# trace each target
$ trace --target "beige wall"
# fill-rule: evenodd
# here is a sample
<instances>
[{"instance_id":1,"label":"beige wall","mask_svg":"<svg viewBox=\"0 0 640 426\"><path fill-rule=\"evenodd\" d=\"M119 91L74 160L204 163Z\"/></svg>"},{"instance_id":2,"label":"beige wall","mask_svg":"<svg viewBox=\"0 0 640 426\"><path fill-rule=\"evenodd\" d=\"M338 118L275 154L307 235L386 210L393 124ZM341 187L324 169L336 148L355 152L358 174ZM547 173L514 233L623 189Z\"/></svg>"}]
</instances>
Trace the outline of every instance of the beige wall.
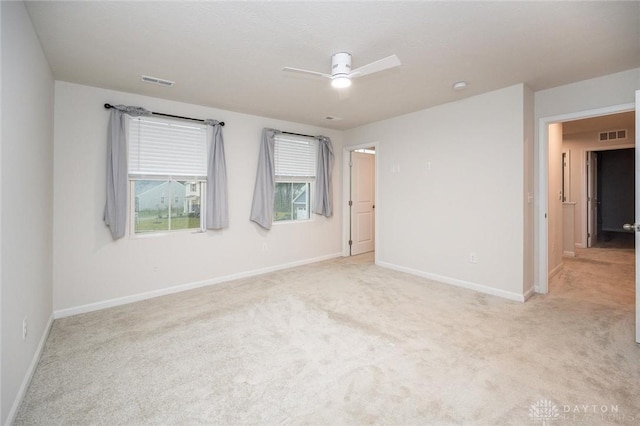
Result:
<instances>
[{"instance_id":1,"label":"beige wall","mask_svg":"<svg viewBox=\"0 0 640 426\"><path fill-rule=\"evenodd\" d=\"M563 222L562 201L561 197L562 189L562 123L557 123L549 125L549 180L548 203L548 270L550 276L559 271L562 265L563 247Z\"/></svg>"},{"instance_id":2,"label":"beige wall","mask_svg":"<svg viewBox=\"0 0 640 426\"><path fill-rule=\"evenodd\" d=\"M10 422L37 362L37 358L50 323L52 310L52 231L53 225L52 188L53 112L54 84L52 75L23 3L0 1L1 16L2 96L1 138L2 142L1 165L1 250L0 262L1 298L1 392L0 423ZM27 317L28 333L23 341L22 324Z\"/></svg>"}]
</instances>

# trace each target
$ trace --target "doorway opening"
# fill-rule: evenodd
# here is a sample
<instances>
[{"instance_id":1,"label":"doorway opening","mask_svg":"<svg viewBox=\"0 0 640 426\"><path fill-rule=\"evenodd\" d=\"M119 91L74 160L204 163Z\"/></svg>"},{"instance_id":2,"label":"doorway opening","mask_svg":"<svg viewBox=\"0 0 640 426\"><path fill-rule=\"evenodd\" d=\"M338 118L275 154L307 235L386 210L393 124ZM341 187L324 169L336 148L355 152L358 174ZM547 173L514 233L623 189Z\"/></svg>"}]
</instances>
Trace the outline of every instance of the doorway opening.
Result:
<instances>
[{"instance_id":1,"label":"doorway opening","mask_svg":"<svg viewBox=\"0 0 640 426\"><path fill-rule=\"evenodd\" d=\"M540 138L538 179L539 209L537 213L538 232L536 292L547 293L552 276L554 288L579 299L586 295L596 295L594 299L613 309L635 311L635 342L640 344L640 254L637 250L640 246L640 198L635 196L635 188L640 188L640 158L636 158L635 146L640 140L635 131L640 127L640 117L636 114L640 106L640 91L636 91L636 103L541 119L539 123ZM623 190L624 196L633 199L634 213L629 223L619 223L627 220L618 218L612 226L618 236L623 235L619 227L631 231L634 239L633 248L603 248L595 246L601 242L596 234L609 232L603 218L604 210L600 208L604 185L598 177L604 170L602 164L606 162L607 152L634 148L634 185ZM626 129L613 129L597 132L578 149L566 146L568 128L575 124L594 123L598 120L618 119L625 116L629 119ZM573 183L578 172L577 182L583 185L582 189L576 190L574 185L570 187L569 200L573 201L573 197L583 197L574 203L576 210L581 208L582 212L559 217L558 212L565 213L565 201L564 179L557 179L560 175L569 177ZM567 270L562 272L562 255L558 266L557 251L554 246L558 240L560 234L563 246L568 242L575 248L577 258L566 258ZM570 158L570 172L565 173L564 162ZM567 216L574 221L573 225L565 226ZM572 233L575 240L565 238ZM588 238L592 239L590 248Z\"/></svg>"},{"instance_id":2,"label":"doorway opening","mask_svg":"<svg viewBox=\"0 0 640 426\"><path fill-rule=\"evenodd\" d=\"M573 244L577 248L586 248L586 209L582 208L582 203L574 202L573 197L580 195L586 199L586 189L575 192L571 190L563 191L562 176L567 178L563 181L580 179L580 171L586 167L586 154L578 155L578 151L567 152L564 158L569 160L570 175L563 175L564 169L562 158L563 127L579 126L593 119L603 118L627 112L635 117L636 103L631 103L543 118L538 121L540 143L538 147L538 166L537 189L538 201L535 215L537 227L536 245L535 292L543 294L549 292L549 277L560 269L564 252L563 247L563 231L573 232L576 239ZM562 216L563 202L574 203L576 211L574 215L574 226L562 227ZM629 134L627 138L627 144L616 148L629 148L635 146L635 135ZM611 149L620 142L608 141ZM594 140L594 145L603 144L597 140ZM581 235L585 236L581 241L576 238ZM566 202L564 196L569 196Z\"/></svg>"},{"instance_id":3,"label":"doorway opening","mask_svg":"<svg viewBox=\"0 0 640 426\"><path fill-rule=\"evenodd\" d=\"M634 223L635 213L635 110L624 111L548 123L547 134L548 138L547 211L547 236L546 271L540 271L542 293L548 291L549 280L561 270L565 259L586 254L583 250L591 248L614 248L633 249L635 245L635 234L623 228L625 224Z\"/></svg>"},{"instance_id":4,"label":"doorway opening","mask_svg":"<svg viewBox=\"0 0 640 426\"><path fill-rule=\"evenodd\" d=\"M345 148L344 153L344 190L346 207L345 212L344 242L343 251L345 256L354 256L368 253L374 257L376 248L376 224L377 166L378 156L376 143Z\"/></svg>"}]
</instances>

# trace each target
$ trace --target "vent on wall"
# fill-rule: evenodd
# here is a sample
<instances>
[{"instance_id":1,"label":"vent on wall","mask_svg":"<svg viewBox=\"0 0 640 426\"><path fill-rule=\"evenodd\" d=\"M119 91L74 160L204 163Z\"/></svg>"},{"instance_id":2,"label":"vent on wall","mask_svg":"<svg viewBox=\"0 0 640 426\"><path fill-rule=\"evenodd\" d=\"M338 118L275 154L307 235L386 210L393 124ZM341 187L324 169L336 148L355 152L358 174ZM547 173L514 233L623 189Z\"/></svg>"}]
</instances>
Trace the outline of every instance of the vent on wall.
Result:
<instances>
[{"instance_id":1,"label":"vent on wall","mask_svg":"<svg viewBox=\"0 0 640 426\"><path fill-rule=\"evenodd\" d=\"M141 81L149 83L155 84L166 87L170 87L174 86L175 82L167 80L149 76L142 75L141 77Z\"/></svg>"},{"instance_id":2,"label":"vent on wall","mask_svg":"<svg viewBox=\"0 0 640 426\"><path fill-rule=\"evenodd\" d=\"M626 139L627 137L627 131L626 129L623 129L619 130L614 130L602 132L599 133L599 141L608 141Z\"/></svg>"}]
</instances>

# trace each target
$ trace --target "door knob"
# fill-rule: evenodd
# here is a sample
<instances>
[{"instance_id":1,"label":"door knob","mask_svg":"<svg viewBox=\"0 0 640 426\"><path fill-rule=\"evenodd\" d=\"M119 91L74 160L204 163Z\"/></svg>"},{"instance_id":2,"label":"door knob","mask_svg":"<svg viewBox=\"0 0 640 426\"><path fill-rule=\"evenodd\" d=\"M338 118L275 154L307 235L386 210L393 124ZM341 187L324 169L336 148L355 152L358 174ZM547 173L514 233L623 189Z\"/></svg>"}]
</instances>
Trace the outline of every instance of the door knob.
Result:
<instances>
[{"instance_id":1,"label":"door knob","mask_svg":"<svg viewBox=\"0 0 640 426\"><path fill-rule=\"evenodd\" d=\"M624 230L631 231L639 232L640 230L640 225L639 225L635 223L633 224L624 224L623 227Z\"/></svg>"}]
</instances>

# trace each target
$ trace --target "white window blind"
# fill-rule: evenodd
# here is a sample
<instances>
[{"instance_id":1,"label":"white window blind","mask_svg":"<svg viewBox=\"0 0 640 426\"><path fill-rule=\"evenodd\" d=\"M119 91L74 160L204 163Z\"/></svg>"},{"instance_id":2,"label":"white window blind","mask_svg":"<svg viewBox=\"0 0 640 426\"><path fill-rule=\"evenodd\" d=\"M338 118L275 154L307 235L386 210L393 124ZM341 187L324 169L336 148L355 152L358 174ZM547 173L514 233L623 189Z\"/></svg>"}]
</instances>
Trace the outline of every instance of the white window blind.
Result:
<instances>
[{"instance_id":1,"label":"white window blind","mask_svg":"<svg viewBox=\"0 0 640 426\"><path fill-rule=\"evenodd\" d=\"M275 153L274 151L275 173L276 177L300 177L315 178L316 174L316 166L317 144L315 139L298 137L280 136L275 136Z\"/></svg>"},{"instance_id":2,"label":"white window blind","mask_svg":"<svg viewBox=\"0 0 640 426\"><path fill-rule=\"evenodd\" d=\"M206 125L185 124L145 117L130 118L128 157L128 165L130 177L150 175L165 176L206 177L207 173L206 152Z\"/></svg>"}]
</instances>

